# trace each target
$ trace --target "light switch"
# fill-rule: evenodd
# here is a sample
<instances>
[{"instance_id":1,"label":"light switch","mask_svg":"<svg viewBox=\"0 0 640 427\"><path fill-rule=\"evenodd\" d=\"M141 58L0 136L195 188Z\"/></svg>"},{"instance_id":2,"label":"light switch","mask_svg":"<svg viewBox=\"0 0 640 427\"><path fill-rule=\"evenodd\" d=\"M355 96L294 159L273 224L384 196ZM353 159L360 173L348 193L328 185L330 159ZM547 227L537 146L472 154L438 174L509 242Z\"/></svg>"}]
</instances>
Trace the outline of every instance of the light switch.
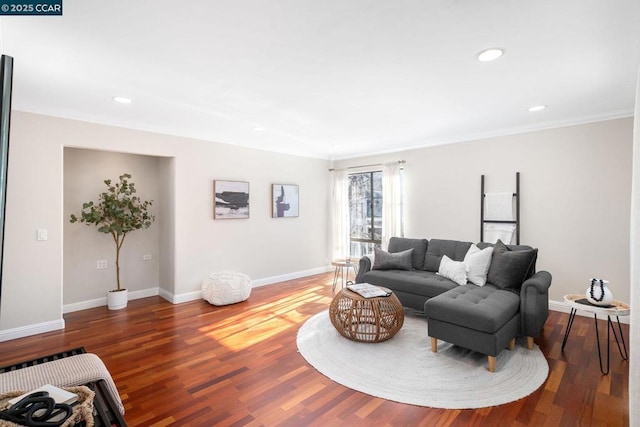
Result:
<instances>
[{"instance_id":1,"label":"light switch","mask_svg":"<svg viewBox=\"0 0 640 427\"><path fill-rule=\"evenodd\" d=\"M48 233L47 229L38 229L37 232L37 240L40 241L46 241L48 238Z\"/></svg>"}]
</instances>

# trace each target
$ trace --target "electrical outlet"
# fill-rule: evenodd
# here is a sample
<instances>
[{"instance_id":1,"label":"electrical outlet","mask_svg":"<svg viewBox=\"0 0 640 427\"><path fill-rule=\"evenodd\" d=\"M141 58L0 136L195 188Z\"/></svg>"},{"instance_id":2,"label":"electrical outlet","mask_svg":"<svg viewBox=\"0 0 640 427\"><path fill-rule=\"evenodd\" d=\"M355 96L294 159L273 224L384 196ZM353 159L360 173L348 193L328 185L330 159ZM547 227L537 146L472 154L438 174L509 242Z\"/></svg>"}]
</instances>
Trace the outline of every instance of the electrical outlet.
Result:
<instances>
[{"instance_id":1,"label":"electrical outlet","mask_svg":"<svg viewBox=\"0 0 640 427\"><path fill-rule=\"evenodd\" d=\"M146 254L144 255L143 256L143 260L150 260L152 259L152 255L150 254Z\"/></svg>"},{"instance_id":2,"label":"electrical outlet","mask_svg":"<svg viewBox=\"0 0 640 427\"><path fill-rule=\"evenodd\" d=\"M107 269L107 260L98 260L97 263L97 269Z\"/></svg>"}]
</instances>

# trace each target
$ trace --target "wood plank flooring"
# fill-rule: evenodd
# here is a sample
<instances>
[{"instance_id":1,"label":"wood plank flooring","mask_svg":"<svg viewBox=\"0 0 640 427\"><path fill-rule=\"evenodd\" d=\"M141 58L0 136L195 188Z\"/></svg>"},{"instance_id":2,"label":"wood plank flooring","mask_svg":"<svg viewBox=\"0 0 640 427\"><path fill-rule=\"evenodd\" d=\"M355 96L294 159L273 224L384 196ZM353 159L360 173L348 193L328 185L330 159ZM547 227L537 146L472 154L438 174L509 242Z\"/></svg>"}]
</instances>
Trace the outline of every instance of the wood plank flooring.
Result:
<instances>
[{"instance_id":1,"label":"wood plank flooring","mask_svg":"<svg viewBox=\"0 0 640 427\"><path fill-rule=\"evenodd\" d=\"M112 312L103 307L67 314L65 330L0 343L0 366L80 346L101 357L113 375L126 407L125 419L133 426L338 426L451 426L486 425L584 426L591 425L628 426L628 362L621 361L615 342L611 336L611 374L600 375L593 318L577 316L565 352L560 352L568 314L552 312L537 343L549 361L550 374L545 384L530 396L507 405L476 410L445 410L420 407L387 401L351 390L333 382L316 371L297 353L296 334L302 323L311 316L327 308L331 300L332 272L254 289L248 302L218 308L200 300L173 306L159 297L131 301L128 309ZM599 321L600 331L606 331L606 322ZM628 344L628 325L622 327Z\"/></svg>"}]
</instances>

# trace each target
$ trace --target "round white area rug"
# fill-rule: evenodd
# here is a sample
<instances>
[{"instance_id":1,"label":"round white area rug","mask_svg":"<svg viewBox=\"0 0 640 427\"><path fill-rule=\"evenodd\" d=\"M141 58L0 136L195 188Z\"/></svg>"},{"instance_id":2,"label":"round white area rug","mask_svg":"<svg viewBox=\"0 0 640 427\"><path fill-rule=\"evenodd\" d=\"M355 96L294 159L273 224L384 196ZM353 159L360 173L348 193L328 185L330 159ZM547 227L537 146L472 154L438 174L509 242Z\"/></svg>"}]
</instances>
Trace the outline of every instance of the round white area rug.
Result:
<instances>
[{"instance_id":1,"label":"round white area rug","mask_svg":"<svg viewBox=\"0 0 640 427\"><path fill-rule=\"evenodd\" d=\"M330 379L347 387L370 395L403 403L446 409L472 409L500 405L523 398L535 391L545 382L549 369L547 361L536 344L534 350L527 350L525 341L518 342L514 351L504 350L497 356L496 373L488 372L487 356L439 340L437 353L432 353L430 341L427 332L427 322L425 318L406 317L402 329L390 340L380 343L359 343L348 340L339 334L330 322L327 310L312 317L298 330L297 343L301 355L315 368Z\"/></svg>"}]
</instances>

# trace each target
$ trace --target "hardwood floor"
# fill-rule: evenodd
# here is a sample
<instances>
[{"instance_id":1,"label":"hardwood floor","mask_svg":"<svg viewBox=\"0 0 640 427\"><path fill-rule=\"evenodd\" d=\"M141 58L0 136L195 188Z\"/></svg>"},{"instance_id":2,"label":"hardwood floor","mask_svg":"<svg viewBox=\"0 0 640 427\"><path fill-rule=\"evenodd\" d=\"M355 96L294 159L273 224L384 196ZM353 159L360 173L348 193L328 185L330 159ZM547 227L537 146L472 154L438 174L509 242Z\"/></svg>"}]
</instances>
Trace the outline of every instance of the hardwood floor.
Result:
<instances>
[{"instance_id":1,"label":"hardwood floor","mask_svg":"<svg viewBox=\"0 0 640 427\"><path fill-rule=\"evenodd\" d=\"M274 426L323 426L344 425L408 426L527 425L544 426L599 425L628 426L628 363L621 360L612 336L610 375L600 375L593 318L577 316L564 353L561 348L568 313L551 312L538 343L549 362L550 374L545 384L530 396L510 404L477 410L442 410L395 403L353 391L333 382L316 371L297 353L296 332L307 318L327 308L331 300L332 272L254 289L248 302L218 308L201 300L173 306L159 297L130 301L128 309L112 312L103 307L67 314L65 330L0 343L0 366L80 346L101 357L113 375L126 408L125 418L131 426L202 426L225 425ZM600 331L606 331L606 322L599 321ZM628 344L628 325L622 327Z\"/></svg>"}]
</instances>

